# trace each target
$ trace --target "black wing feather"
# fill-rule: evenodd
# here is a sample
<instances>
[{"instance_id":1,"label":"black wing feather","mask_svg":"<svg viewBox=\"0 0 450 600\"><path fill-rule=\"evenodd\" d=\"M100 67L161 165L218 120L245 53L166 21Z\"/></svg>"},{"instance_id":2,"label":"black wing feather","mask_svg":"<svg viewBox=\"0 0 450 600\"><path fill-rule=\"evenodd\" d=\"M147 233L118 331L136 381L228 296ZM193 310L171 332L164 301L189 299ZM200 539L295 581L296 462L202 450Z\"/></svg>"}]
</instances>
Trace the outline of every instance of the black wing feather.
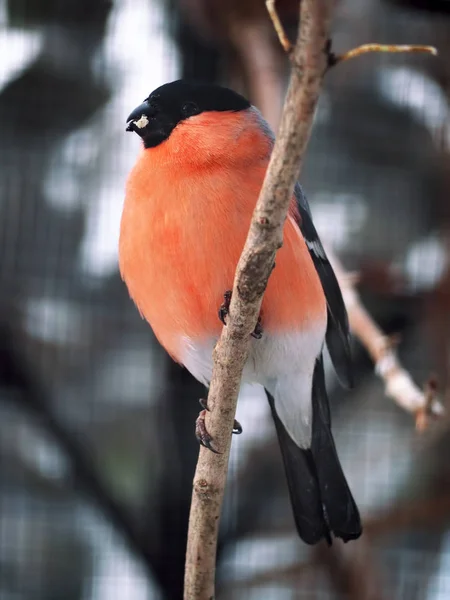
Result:
<instances>
[{"instance_id":1,"label":"black wing feather","mask_svg":"<svg viewBox=\"0 0 450 600\"><path fill-rule=\"evenodd\" d=\"M275 425L284 464L296 527L300 537L308 544L314 544L325 538L331 545L332 533L346 542L357 538L361 535L362 529L359 512L340 464L331 430L331 417L325 383L322 355L317 360L313 376L312 395L313 414L311 448L301 448L293 441L277 413L275 399L266 391Z\"/></svg>"},{"instance_id":2,"label":"black wing feather","mask_svg":"<svg viewBox=\"0 0 450 600\"><path fill-rule=\"evenodd\" d=\"M317 475L321 498L325 513L325 519L334 535L342 539L346 542L357 538L361 535L362 529L359 512L340 464L331 430L331 418L328 398L326 390L322 356L316 362L313 380L312 394L313 410L313 420L311 450Z\"/></svg>"},{"instance_id":3,"label":"black wing feather","mask_svg":"<svg viewBox=\"0 0 450 600\"><path fill-rule=\"evenodd\" d=\"M353 387L353 378L351 354L349 326L347 313L338 282L313 223L309 205L300 185L297 183L294 190L299 216L299 222L297 223L300 228L323 287L327 303L328 321L326 335L326 342L334 368L341 383L345 387L349 388Z\"/></svg>"},{"instance_id":4,"label":"black wing feather","mask_svg":"<svg viewBox=\"0 0 450 600\"><path fill-rule=\"evenodd\" d=\"M314 545L324 538L331 544L331 533L327 522L325 518L321 495L320 486L311 450L299 448L287 432L277 413L273 396L266 390L276 430L285 470L295 523L299 536L305 543Z\"/></svg>"}]
</instances>

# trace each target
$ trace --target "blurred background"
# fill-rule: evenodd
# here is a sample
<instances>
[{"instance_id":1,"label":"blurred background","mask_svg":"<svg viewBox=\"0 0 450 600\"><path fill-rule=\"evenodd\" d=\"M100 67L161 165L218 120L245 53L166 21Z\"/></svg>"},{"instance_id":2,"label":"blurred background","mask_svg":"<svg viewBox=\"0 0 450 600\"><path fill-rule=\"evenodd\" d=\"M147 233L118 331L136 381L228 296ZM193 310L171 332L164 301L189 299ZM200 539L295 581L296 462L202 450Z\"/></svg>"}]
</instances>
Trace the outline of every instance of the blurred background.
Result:
<instances>
[{"instance_id":1,"label":"blurred background","mask_svg":"<svg viewBox=\"0 0 450 600\"><path fill-rule=\"evenodd\" d=\"M276 129L288 75L288 65L260 0L0 0L0 600L180 600L191 484L198 452L193 426L204 389L166 356L128 297L117 268L118 231L126 177L139 149L139 137L125 133L125 118L159 84L181 77L224 83L248 95ZM444 402L447 398L450 330L450 2L445 0L337 0L333 44L336 53L366 42L434 44L441 51L437 59L421 55L370 55L338 66L327 77L302 178L320 234L348 269L359 273L359 290L366 306L387 333L400 333L399 356L419 386L436 375ZM245 433L234 438L218 555L217 599L405 599L448 600L450 596L450 425L446 417L422 434L415 432L413 417L386 398L366 351L354 342L357 387L350 393L341 391L330 368L328 378L337 447L365 522L365 534L359 542L327 548L309 548L296 537L282 467L266 400L256 386L242 390L237 415ZM279 11L292 40L297 27L298 1L278 0Z\"/></svg>"}]
</instances>

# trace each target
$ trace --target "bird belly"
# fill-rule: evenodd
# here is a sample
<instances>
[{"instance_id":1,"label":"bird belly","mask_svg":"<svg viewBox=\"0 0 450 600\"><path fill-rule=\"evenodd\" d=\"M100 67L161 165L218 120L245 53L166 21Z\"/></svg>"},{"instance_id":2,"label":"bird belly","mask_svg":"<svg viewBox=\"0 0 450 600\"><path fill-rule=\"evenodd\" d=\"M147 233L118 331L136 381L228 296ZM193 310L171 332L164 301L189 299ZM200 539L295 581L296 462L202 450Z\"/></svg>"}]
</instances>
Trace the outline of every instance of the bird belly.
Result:
<instances>
[{"instance_id":1,"label":"bird belly","mask_svg":"<svg viewBox=\"0 0 450 600\"><path fill-rule=\"evenodd\" d=\"M301 330L279 333L264 333L261 339L252 339L248 358L244 368L242 381L248 383L258 383L272 389L274 380L304 375L308 379L312 378L316 359L322 351L326 328L326 319L310 323L308 327ZM181 341L181 361L194 377L207 386L210 382L212 371L212 353L217 337L200 340L183 337Z\"/></svg>"}]
</instances>

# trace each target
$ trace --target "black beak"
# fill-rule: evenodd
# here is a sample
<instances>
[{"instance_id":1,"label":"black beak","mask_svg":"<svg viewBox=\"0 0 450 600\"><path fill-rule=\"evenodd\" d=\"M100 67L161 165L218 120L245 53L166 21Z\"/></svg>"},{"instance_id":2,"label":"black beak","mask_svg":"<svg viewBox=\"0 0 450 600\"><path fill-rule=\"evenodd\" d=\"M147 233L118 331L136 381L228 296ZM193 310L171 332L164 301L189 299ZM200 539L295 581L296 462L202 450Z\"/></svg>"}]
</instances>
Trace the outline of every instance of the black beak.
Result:
<instances>
[{"instance_id":1,"label":"black beak","mask_svg":"<svg viewBox=\"0 0 450 600\"><path fill-rule=\"evenodd\" d=\"M147 113L149 109L149 105L147 101L145 101L133 110L130 114L127 119L127 124L126 131L135 131L138 129L133 122L140 119L143 115L147 116Z\"/></svg>"}]
</instances>

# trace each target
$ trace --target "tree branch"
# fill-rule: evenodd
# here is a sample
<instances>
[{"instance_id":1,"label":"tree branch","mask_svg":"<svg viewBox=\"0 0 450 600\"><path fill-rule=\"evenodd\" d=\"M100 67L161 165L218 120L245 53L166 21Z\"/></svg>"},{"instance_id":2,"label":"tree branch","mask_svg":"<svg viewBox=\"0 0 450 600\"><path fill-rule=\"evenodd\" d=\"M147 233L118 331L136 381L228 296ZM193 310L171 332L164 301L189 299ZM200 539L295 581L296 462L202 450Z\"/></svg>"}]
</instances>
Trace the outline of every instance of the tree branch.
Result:
<instances>
[{"instance_id":1,"label":"tree branch","mask_svg":"<svg viewBox=\"0 0 450 600\"><path fill-rule=\"evenodd\" d=\"M275 4L276 0L266 0L266 7L273 24L273 26L277 34L279 41L286 53L290 53L293 49L290 41L286 34L283 26L276 10Z\"/></svg>"},{"instance_id":2,"label":"tree branch","mask_svg":"<svg viewBox=\"0 0 450 600\"><path fill-rule=\"evenodd\" d=\"M369 53L424 53L436 56L438 54L437 49L431 46L417 45L386 45L375 43L368 43L352 49L340 55L330 54L330 66L333 66L337 64L363 55Z\"/></svg>"},{"instance_id":3,"label":"tree branch","mask_svg":"<svg viewBox=\"0 0 450 600\"><path fill-rule=\"evenodd\" d=\"M326 50L333 2L329 0L302 0L300 8L300 27L297 41L291 55L294 66L281 119L279 131L261 192L255 209L246 243L237 268L227 326L223 330L213 354L214 366L208 400L209 411L206 416L207 427L214 439L215 447L222 452L217 455L201 447L194 480L187 549L184 600L211 600L214 596L214 576L219 519L227 473L231 434L242 373L249 352L250 336L257 322L263 295L273 266L276 252L281 247L283 227L295 183L298 178L311 130L314 113L327 63Z\"/></svg>"},{"instance_id":4,"label":"tree branch","mask_svg":"<svg viewBox=\"0 0 450 600\"><path fill-rule=\"evenodd\" d=\"M385 384L385 393L405 410L414 414L416 418L416 428L421 431L427 427L430 417L440 417L444 412L443 406L436 396L436 389L432 382L428 382L423 391L416 385L410 375L399 362L395 349L396 341L391 337L385 335L369 314L361 302L354 285L354 278L346 272L335 255L327 248L327 254L339 281L348 314L351 331L357 337L373 359L376 372Z\"/></svg>"}]
</instances>

